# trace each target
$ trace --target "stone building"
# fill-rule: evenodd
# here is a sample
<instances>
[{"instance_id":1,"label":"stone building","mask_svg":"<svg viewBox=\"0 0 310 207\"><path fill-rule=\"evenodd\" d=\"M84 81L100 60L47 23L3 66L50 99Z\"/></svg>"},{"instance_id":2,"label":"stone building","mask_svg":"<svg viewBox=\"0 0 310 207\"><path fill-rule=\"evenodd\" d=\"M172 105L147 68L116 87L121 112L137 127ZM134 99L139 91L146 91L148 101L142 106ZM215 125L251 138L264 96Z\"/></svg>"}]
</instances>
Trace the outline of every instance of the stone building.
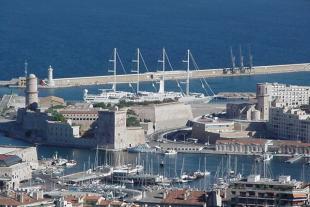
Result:
<instances>
[{"instance_id":1,"label":"stone building","mask_svg":"<svg viewBox=\"0 0 310 207\"><path fill-rule=\"evenodd\" d=\"M299 154L310 155L310 143L303 143L299 141L278 140L277 140L274 140L273 143L273 148L275 149L274 151L279 154L290 154L294 155L295 154Z\"/></svg>"},{"instance_id":2,"label":"stone building","mask_svg":"<svg viewBox=\"0 0 310 207\"><path fill-rule=\"evenodd\" d=\"M9 145L11 146L1 146L0 149L0 154L11 155L15 155L21 158L22 162L26 162L30 164L31 169L37 169L38 167L38 162L37 151L36 147L29 147L13 146Z\"/></svg>"},{"instance_id":3,"label":"stone building","mask_svg":"<svg viewBox=\"0 0 310 207\"><path fill-rule=\"evenodd\" d=\"M20 182L28 180L32 178L32 170L30 164L26 162L23 162L21 158L16 155L14 155L0 154L0 191L2 192L11 189L15 189L19 187L20 186Z\"/></svg>"},{"instance_id":4,"label":"stone building","mask_svg":"<svg viewBox=\"0 0 310 207\"><path fill-rule=\"evenodd\" d=\"M272 144L273 143L269 140L263 139L243 138L245 139L225 139L217 140L216 143L216 150L217 152L230 153L240 153L245 154L260 153L267 152L268 150L268 146Z\"/></svg>"},{"instance_id":5,"label":"stone building","mask_svg":"<svg viewBox=\"0 0 310 207\"><path fill-rule=\"evenodd\" d=\"M227 118L232 119L251 120L256 121L260 120L260 111L255 108L256 107L255 104L247 103L228 103L226 106L226 112Z\"/></svg>"},{"instance_id":6,"label":"stone building","mask_svg":"<svg viewBox=\"0 0 310 207\"><path fill-rule=\"evenodd\" d=\"M134 106L130 108L138 115L138 116L141 121L150 121L153 123L153 127L155 131L168 129L180 127L184 127L187 123L187 122L193 118L192 110L190 105L186 105L183 103L179 103L175 102L177 103L170 103L154 104L147 106Z\"/></svg>"},{"instance_id":7,"label":"stone building","mask_svg":"<svg viewBox=\"0 0 310 207\"><path fill-rule=\"evenodd\" d=\"M81 134L83 134L87 131L93 127L94 123L98 118L98 109L93 108L91 107L87 108L75 107L70 106L63 109L59 110L59 113L63 115L65 119L73 121L72 122L72 124L80 126Z\"/></svg>"},{"instance_id":8,"label":"stone building","mask_svg":"<svg viewBox=\"0 0 310 207\"><path fill-rule=\"evenodd\" d=\"M100 111L99 116L97 122L97 129L95 133L98 145L108 149L114 149L116 150L123 149L145 143L144 130L140 127L126 127L127 112L122 110L116 110L114 111Z\"/></svg>"}]
</instances>

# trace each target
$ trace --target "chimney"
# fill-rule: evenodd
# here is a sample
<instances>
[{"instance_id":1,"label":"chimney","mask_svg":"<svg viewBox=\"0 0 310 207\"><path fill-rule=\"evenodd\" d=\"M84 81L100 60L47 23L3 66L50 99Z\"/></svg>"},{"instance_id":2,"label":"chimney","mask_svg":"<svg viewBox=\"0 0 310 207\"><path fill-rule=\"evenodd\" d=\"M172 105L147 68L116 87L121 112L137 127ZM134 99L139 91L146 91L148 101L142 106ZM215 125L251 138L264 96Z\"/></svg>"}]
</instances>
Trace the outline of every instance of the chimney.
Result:
<instances>
[{"instance_id":1,"label":"chimney","mask_svg":"<svg viewBox=\"0 0 310 207\"><path fill-rule=\"evenodd\" d=\"M37 191L33 193L33 197L35 200L39 200L43 199L43 191L39 190L40 191Z\"/></svg>"},{"instance_id":2,"label":"chimney","mask_svg":"<svg viewBox=\"0 0 310 207\"><path fill-rule=\"evenodd\" d=\"M21 192L17 194L17 200L21 203L25 202L24 201L24 196L23 192Z\"/></svg>"},{"instance_id":3,"label":"chimney","mask_svg":"<svg viewBox=\"0 0 310 207\"><path fill-rule=\"evenodd\" d=\"M189 190L185 190L184 195L184 200L187 200L190 195L190 191Z\"/></svg>"}]
</instances>

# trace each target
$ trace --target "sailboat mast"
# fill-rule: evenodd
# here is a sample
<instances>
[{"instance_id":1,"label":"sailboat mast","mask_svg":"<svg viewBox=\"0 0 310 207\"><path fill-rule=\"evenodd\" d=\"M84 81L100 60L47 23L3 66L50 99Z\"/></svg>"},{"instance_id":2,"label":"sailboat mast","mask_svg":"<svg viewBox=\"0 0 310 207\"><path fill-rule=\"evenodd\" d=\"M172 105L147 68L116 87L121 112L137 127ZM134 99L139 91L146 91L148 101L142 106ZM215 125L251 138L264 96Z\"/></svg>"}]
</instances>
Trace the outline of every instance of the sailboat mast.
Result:
<instances>
[{"instance_id":1,"label":"sailboat mast","mask_svg":"<svg viewBox=\"0 0 310 207\"><path fill-rule=\"evenodd\" d=\"M249 54L249 66L250 72L252 70L253 66L253 56L251 52L251 48L250 45L248 50Z\"/></svg>"},{"instance_id":2,"label":"sailboat mast","mask_svg":"<svg viewBox=\"0 0 310 207\"><path fill-rule=\"evenodd\" d=\"M117 64L116 66L117 62L116 60L117 58L117 50L118 49L114 48L113 53L113 59L111 60L109 60L109 62L113 62L113 71L109 71L109 72L113 72L114 79L112 88L114 92L115 90L116 92L116 70Z\"/></svg>"},{"instance_id":3,"label":"sailboat mast","mask_svg":"<svg viewBox=\"0 0 310 207\"><path fill-rule=\"evenodd\" d=\"M132 60L132 62L137 63L136 68L136 70L132 70L132 72L137 73L137 81L136 86L137 88L136 91L138 95L140 88L139 90L140 86L139 88L140 78L140 57L141 55L140 50L141 49L137 48L137 58L136 60Z\"/></svg>"},{"instance_id":4,"label":"sailboat mast","mask_svg":"<svg viewBox=\"0 0 310 207\"><path fill-rule=\"evenodd\" d=\"M236 65L235 60L235 56L234 56L232 47L230 47L230 57L231 55L232 69L231 67L232 72L235 72Z\"/></svg>"},{"instance_id":5,"label":"sailboat mast","mask_svg":"<svg viewBox=\"0 0 310 207\"><path fill-rule=\"evenodd\" d=\"M190 73L189 75L190 69L189 71L190 65L190 51L188 48L187 53L187 60L183 60L183 62L187 63L187 72L186 87L186 95L189 95L189 85Z\"/></svg>"},{"instance_id":6,"label":"sailboat mast","mask_svg":"<svg viewBox=\"0 0 310 207\"><path fill-rule=\"evenodd\" d=\"M159 93L164 93L165 91L165 84L164 86L165 82L165 61L166 55L165 48L163 48L162 55L162 59L157 61L161 63L162 63L162 79L160 80L160 84Z\"/></svg>"},{"instance_id":7,"label":"sailboat mast","mask_svg":"<svg viewBox=\"0 0 310 207\"><path fill-rule=\"evenodd\" d=\"M137 93L138 93L140 89L139 90L140 75L140 50L141 49L137 48L137 80L138 78L137 83Z\"/></svg>"},{"instance_id":8,"label":"sailboat mast","mask_svg":"<svg viewBox=\"0 0 310 207\"><path fill-rule=\"evenodd\" d=\"M242 48L240 44L239 46L239 51L240 55L239 53L240 57L240 69L243 70L244 66L244 58L242 52Z\"/></svg>"},{"instance_id":9,"label":"sailboat mast","mask_svg":"<svg viewBox=\"0 0 310 207\"><path fill-rule=\"evenodd\" d=\"M165 81L165 57L166 55L165 48L163 48L162 61L162 80Z\"/></svg>"},{"instance_id":10,"label":"sailboat mast","mask_svg":"<svg viewBox=\"0 0 310 207\"><path fill-rule=\"evenodd\" d=\"M28 68L28 63L26 59L24 65L24 70L25 78L27 78Z\"/></svg>"}]
</instances>

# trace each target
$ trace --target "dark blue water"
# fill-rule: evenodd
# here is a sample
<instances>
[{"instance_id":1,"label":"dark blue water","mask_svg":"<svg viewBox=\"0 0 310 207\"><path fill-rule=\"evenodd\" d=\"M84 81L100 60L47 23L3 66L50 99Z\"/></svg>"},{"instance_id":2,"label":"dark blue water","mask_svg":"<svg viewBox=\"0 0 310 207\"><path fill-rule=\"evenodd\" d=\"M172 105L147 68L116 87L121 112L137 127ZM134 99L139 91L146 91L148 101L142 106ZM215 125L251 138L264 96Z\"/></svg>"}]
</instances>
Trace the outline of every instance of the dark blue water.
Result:
<instances>
[{"instance_id":1,"label":"dark blue water","mask_svg":"<svg viewBox=\"0 0 310 207\"><path fill-rule=\"evenodd\" d=\"M220 0L147 0L92 0L88 1L80 0L0 0L0 79L7 79L23 74L23 63L26 58L29 63L29 71L35 73L40 77L46 77L46 71L49 65L53 65L55 69L55 76L60 77L107 74L108 63L113 47L117 47L125 65L128 71L132 66L131 59L134 58L135 48L140 47L151 70L155 70L160 67L157 61L160 56L161 48L165 46L175 68L181 69L186 67L181 61L185 56L186 49L191 49L199 65L205 68L229 66L229 47L234 45L235 53L239 44L244 45L244 54L249 43L252 47L255 65L278 64L306 62L310 62L310 0L234 0L230 1Z\"/></svg>"},{"instance_id":2,"label":"dark blue water","mask_svg":"<svg viewBox=\"0 0 310 207\"><path fill-rule=\"evenodd\" d=\"M251 76L231 77L226 77L206 79L215 93L224 92L255 92L256 88L256 83L263 82L277 82L289 84L302 85L310 86L309 72L301 72L297 73L276 74L262 75ZM98 89L112 87L107 85L101 86L95 85L97 86L85 86L69 88L55 89L40 89L39 94L41 96L46 96L53 95L65 98L67 100L82 100L83 95L83 91L86 87L91 93L99 93ZM24 96L24 89L18 89L0 88L0 95L11 93L16 93ZM202 88L199 80L191 80L191 91L196 92L205 92ZM179 88L177 86L176 81L166 81L166 88L169 90L179 91ZM151 83L141 83L140 87L143 90L154 90ZM118 87L119 90L126 90L131 91L132 89L126 84L119 84ZM184 91L185 89L185 85L182 85ZM210 93L209 89L207 92ZM157 87L158 90L158 84Z\"/></svg>"}]
</instances>

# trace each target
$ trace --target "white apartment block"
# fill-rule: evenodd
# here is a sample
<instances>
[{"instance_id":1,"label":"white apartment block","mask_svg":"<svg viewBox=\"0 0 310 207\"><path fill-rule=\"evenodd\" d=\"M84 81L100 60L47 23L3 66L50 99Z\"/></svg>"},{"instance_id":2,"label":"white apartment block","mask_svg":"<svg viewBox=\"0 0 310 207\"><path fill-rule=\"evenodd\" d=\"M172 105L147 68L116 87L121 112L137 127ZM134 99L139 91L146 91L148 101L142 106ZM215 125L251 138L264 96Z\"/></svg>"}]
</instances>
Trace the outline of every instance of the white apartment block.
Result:
<instances>
[{"instance_id":1,"label":"white apartment block","mask_svg":"<svg viewBox=\"0 0 310 207\"><path fill-rule=\"evenodd\" d=\"M269 131L272 132L274 138L282 138L292 140L299 140L310 144L310 114L303 110L299 108L295 108L283 107L282 108L276 107L271 107L270 110L270 114L268 126Z\"/></svg>"},{"instance_id":2,"label":"white apartment block","mask_svg":"<svg viewBox=\"0 0 310 207\"><path fill-rule=\"evenodd\" d=\"M271 106L276 107L296 107L309 104L310 92L310 87L304 86L299 86L283 84L275 83L258 83L256 92L257 104L257 108L261 113L261 120L269 120L269 109Z\"/></svg>"}]
</instances>

